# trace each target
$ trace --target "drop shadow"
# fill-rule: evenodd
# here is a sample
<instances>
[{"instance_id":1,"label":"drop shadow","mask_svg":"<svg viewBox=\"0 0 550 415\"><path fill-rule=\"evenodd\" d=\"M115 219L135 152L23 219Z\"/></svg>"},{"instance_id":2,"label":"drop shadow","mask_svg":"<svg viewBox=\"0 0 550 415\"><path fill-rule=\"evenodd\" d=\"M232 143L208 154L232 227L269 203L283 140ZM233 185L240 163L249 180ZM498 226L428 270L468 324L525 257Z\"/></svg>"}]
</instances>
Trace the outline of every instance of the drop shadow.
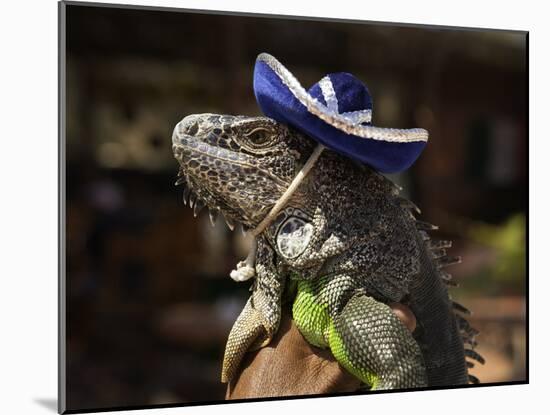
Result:
<instances>
[{"instance_id":1,"label":"drop shadow","mask_svg":"<svg viewBox=\"0 0 550 415\"><path fill-rule=\"evenodd\" d=\"M33 400L35 401L35 402L45 408L54 412L57 412L57 399L51 398L38 398Z\"/></svg>"}]
</instances>

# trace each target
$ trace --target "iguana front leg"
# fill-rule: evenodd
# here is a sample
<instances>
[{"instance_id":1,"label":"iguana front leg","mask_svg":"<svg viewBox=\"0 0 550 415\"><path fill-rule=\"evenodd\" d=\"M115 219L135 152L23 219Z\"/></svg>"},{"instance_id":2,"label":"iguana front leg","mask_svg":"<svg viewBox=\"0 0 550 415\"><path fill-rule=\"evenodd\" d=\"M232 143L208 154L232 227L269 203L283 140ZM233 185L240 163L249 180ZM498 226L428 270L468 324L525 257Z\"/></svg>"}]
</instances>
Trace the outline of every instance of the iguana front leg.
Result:
<instances>
[{"instance_id":1,"label":"iguana front leg","mask_svg":"<svg viewBox=\"0 0 550 415\"><path fill-rule=\"evenodd\" d=\"M390 307L363 294L355 294L346 304L338 315L332 319L328 332L328 344L335 358L350 372L367 384L371 385L371 390L416 388L427 386L427 378L423 358L418 345L408 330L395 314Z\"/></svg>"},{"instance_id":2,"label":"iguana front leg","mask_svg":"<svg viewBox=\"0 0 550 415\"><path fill-rule=\"evenodd\" d=\"M252 287L253 291L244 308L231 329L225 351L222 369L221 381L225 383L231 380L236 372L245 353L249 350L253 350L267 345L278 328L281 316L281 301L284 288L284 277L277 272L273 250L262 238L258 238L255 265L256 278Z\"/></svg>"}]
</instances>

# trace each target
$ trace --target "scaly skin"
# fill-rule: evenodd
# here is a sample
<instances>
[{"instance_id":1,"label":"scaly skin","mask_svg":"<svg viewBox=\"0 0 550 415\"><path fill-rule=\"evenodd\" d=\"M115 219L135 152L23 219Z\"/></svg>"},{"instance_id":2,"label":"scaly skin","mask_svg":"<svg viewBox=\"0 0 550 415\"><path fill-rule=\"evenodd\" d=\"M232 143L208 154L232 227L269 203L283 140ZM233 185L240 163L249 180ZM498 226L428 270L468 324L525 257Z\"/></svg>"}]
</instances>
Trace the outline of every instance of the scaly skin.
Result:
<instances>
[{"instance_id":1,"label":"scaly skin","mask_svg":"<svg viewBox=\"0 0 550 415\"><path fill-rule=\"evenodd\" d=\"M412 212L417 209L411 202L399 196L397 187L382 175L326 149L310 173L275 220L258 238L252 294L229 335L222 371L222 381L226 382L233 377L245 352L267 345L278 328L281 314L281 299L285 294L294 297L293 319L306 340L318 347L329 348L339 363L373 390L463 384L468 382L466 356L478 361L483 360L473 349L475 332L455 310L462 308L449 300L446 286L451 278L440 269L454 260L444 255L451 243L431 241L425 231L434 227L416 219ZM231 228L239 221L246 230L257 226L286 189L313 150L315 141L266 117L254 117L202 114L188 116L175 127L173 138L174 155L181 165L179 182L187 184L184 196L196 210L208 205L212 218L221 212ZM387 306L388 302L400 302L410 307L417 319L417 329L411 334Z\"/></svg>"}]
</instances>

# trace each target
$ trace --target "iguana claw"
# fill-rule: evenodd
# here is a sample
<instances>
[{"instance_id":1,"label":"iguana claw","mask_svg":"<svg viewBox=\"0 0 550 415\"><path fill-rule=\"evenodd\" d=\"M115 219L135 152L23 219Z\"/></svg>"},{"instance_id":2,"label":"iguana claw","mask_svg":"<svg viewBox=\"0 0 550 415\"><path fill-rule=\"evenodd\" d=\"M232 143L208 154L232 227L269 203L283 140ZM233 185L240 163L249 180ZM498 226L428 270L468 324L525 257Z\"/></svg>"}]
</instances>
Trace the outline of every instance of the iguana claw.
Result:
<instances>
[{"instance_id":1,"label":"iguana claw","mask_svg":"<svg viewBox=\"0 0 550 415\"><path fill-rule=\"evenodd\" d=\"M250 279L256 275L255 267L255 263L257 248L257 240L254 238L251 249L247 257L244 261L240 261L237 265L237 269L231 271L230 276L234 281L240 282L245 281Z\"/></svg>"},{"instance_id":2,"label":"iguana claw","mask_svg":"<svg viewBox=\"0 0 550 415\"><path fill-rule=\"evenodd\" d=\"M246 261L240 261L237 265L237 269L231 271L230 276L234 281L241 282L248 280L255 276L255 269L247 264Z\"/></svg>"}]
</instances>

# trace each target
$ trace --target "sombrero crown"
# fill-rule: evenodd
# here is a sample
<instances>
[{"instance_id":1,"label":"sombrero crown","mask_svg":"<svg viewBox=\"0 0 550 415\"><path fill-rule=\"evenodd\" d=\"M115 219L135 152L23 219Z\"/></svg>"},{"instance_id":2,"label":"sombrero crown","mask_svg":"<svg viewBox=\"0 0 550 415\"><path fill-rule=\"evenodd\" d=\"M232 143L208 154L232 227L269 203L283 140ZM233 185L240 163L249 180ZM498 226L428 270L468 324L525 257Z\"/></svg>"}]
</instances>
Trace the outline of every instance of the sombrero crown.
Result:
<instances>
[{"instance_id":1,"label":"sombrero crown","mask_svg":"<svg viewBox=\"0 0 550 415\"><path fill-rule=\"evenodd\" d=\"M306 91L289 71L271 55L263 53L257 57L254 73L254 90L258 104L265 115L295 128L306 134L328 148L374 168L382 173L391 173L405 170L415 161L424 148L428 139L428 132L423 129L397 129L371 126L372 110L372 101L367 87L359 80L349 73L336 73L327 75Z\"/></svg>"}]
</instances>

